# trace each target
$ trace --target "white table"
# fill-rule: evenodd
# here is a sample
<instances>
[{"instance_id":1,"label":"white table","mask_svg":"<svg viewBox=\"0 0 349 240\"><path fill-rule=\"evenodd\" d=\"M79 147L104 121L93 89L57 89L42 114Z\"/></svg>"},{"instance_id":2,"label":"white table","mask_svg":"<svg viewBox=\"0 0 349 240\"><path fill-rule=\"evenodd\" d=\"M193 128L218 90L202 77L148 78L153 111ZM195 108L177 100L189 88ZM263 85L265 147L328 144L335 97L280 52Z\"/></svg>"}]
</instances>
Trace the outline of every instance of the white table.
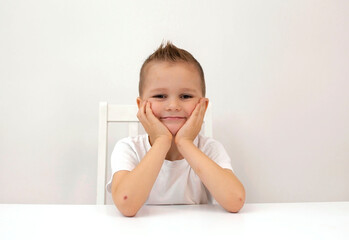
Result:
<instances>
[{"instance_id":1,"label":"white table","mask_svg":"<svg viewBox=\"0 0 349 240\"><path fill-rule=\"evenodd\" d=\"M143 206L134 218L123 217L113 205L102 206L92 205L32 205L0 204L0 240L21 239L116 239L120 240L131 239L175 239L179 240L207 238L220 239L320 239L349 239L349 202L328 202L326 203L294 203L246 204L240 212L236 214L227 212L218 205L187 205Z\"/></svg>"}]
</instances>

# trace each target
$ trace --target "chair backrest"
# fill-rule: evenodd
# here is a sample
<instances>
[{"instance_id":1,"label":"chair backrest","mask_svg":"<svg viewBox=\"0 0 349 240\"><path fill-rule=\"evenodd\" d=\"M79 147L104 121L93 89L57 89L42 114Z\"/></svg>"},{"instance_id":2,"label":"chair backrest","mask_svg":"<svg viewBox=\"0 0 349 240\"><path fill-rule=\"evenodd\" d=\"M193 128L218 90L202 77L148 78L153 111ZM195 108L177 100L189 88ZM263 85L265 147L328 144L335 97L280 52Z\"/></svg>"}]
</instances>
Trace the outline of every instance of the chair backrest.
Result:
<instances>
[{"instance_id":1,"label":"chair backrest","mask_svg":"<svg viewBox=\"0 0 349 240\"><path fill-rule=\"evenodd\" d=\"M99 109L99 130L98 153L97 186L96 203L99 205L104 205L106 202L106 193L105 188L106 184L108 149L108 126L110 123L121 122L128 123L129 128L128 130L129 136L138 136L138 125L139 121L136 115L137 115L138 109L137 105L125 105L109 104L106 102L100 102ZM203 127L205 136L212 137L212 109L210 102L204 118L204 123Z\"/></svg>"}]
</instances>

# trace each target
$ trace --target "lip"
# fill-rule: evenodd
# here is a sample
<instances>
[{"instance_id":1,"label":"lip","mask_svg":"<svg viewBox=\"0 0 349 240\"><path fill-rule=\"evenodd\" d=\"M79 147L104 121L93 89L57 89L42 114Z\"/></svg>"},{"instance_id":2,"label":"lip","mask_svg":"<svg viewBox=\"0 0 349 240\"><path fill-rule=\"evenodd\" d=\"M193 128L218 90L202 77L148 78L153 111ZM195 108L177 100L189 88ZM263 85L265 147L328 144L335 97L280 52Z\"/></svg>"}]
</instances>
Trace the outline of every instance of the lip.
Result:
<instances>
[{"instance_id":1,"label":"lip","mask_svg":"<svg viewBox=\"0 0 349 240\"><path fill-rule=\"evenodd\" d=\"M187 119L185 117L175 116L170 116L166 117L162 117L159 119L166 120L174 120Z\"/></svg>"}]
</instances>

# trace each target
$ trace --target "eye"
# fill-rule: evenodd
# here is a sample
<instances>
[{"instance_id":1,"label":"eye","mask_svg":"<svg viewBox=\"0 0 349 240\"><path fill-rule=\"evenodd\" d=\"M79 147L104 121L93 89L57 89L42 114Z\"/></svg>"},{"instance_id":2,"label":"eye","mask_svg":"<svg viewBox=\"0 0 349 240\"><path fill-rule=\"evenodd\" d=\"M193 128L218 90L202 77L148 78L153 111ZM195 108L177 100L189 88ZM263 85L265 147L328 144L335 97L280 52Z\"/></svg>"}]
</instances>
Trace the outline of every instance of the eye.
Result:
<instances>
[{"instance_id":1,"label":"eye","mask_svg":"<svg viewBox=\"0 0 349 240\"><path fill-rule=\"evenodd\" d=\"M167 96L166 95L160 94L153 96L153 98L158 98L163 99Z\"/></svg>"},{"instance_id":2,"label":"eye","mask_svg":"<svg viewBox=\"0 0 349 240\"><path fill-rule=\"evenodd\" d=\"M187 99L192 98L192 96L187 94L184 94L182 95L181 96L182 99Z\"/></svg>"}]
</instances>

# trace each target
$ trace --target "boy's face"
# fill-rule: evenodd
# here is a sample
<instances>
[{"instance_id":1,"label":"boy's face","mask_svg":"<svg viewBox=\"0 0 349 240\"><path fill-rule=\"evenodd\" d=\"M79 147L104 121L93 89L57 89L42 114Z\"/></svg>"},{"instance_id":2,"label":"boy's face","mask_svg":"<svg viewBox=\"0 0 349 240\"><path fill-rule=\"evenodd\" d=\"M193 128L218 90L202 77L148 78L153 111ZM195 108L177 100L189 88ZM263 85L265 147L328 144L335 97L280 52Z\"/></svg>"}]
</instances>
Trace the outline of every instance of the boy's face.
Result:
<instances>
[{"instance_id":1,"label":"boy's face","mask_svg":"<svg viewBox=\"0 0 349 240\"><path fill-rule=\"evenodd\" d=\"M199 100L203 97L201 87L201 81L200 76L197 70L193 65L186 63L151 62L147 67L145 73L145 80L142 98L138 97L137 102L139 108L143 101L148 100L151 104L151 108L154 114L169 130L174 136L180 128L181 128L190 116Z\"/></svg>"}]
</instances>

